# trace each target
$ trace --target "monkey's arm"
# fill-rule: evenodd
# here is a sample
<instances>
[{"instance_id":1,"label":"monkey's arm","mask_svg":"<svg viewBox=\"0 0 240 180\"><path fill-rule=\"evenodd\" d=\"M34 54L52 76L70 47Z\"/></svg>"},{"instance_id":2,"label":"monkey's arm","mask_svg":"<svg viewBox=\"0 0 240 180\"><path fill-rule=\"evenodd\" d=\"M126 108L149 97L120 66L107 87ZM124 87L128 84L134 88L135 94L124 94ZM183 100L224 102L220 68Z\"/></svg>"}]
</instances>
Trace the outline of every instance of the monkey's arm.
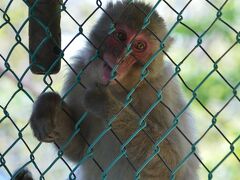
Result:
<instances>
[{"instance_id":1,"label":"monkey's arm","mask_svg":"<svg viewBox=\"0 0 240 180\"><path fill-rule=\"evenodd\" d=\"M109 88L102 87L98 87L98 88L93 89L86 92L84 101L83 102L87 111L99 118L102 122L102 124L106 124L103 126L106 128L110 125L115 134L124 143L139 126L138 122L139 122L140 117L129 107L125 107L124 103L113 95L109 89Z\"/></svg>"},{"instance_id":2,"label":"monkey's arm","mask_svg":"<svg viewBox=\"0 0 240 180\"><path fill-rule=\"evenodd\" d=\"M109 89L103 86L99 85L99 86L93 89L87 90L86 95L85 93L84 103L86 110L87 110L95 115L100 118L105 120L109 120L112 116L117 114L124 106L123 102L119 101L116 97L113 96ZM125 107L123 111L119 114L120 117L124 117L126 119L135 120L139 119L139 118L136 113L133 112L129 107Z\"/></svg>"},{"instance_id":3,"label":"monkey's arm","mask_svg":"<svg viewBox=\"0 0 240 180\"><path fill-rule=\"evenodd\" d=\"M71 113L66 103L63 102L59 94L50 92L51 93L45 93L39 96L37 100L34 104L33 110L32 114L30 118L30 124L32 128L34 134L40 142L56 142L60 147L64 146L68 139L75 131L75 126L76 122L71 118ZM80 159L86 147L86 143L81 136L82 131L87 131L85 127L81 128L81 132L77 133L67 146L63 149L66 156L72 160L76 161Z\"/></svg>"}]
</instances>

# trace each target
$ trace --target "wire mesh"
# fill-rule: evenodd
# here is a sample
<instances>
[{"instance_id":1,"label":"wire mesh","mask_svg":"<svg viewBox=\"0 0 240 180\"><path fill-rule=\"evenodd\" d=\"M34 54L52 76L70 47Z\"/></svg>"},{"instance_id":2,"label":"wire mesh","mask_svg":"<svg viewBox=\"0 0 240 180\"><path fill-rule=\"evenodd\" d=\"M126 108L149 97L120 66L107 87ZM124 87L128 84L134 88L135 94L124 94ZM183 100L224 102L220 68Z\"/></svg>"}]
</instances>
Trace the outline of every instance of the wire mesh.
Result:
<instances>
[{"instance_id":1,"label":"wire mesh","mask_svg":"<svg viewBox=\"0 0 240 180\"><path fill-rule=\"evenodd\" d=\"M58 151L44 152L49 145L37 142L32 136L28 121L30 113L31 105L39 94L48 91L59 91L61 85L55 85L56 81L60 82L62 77L52 76L49 71L42 76L35 77L29 71L34 62L29 65L25 59L30 53L27 40L27 28L29 20L28 9L28 1L21 1L5 0L4 5L0 6L1 17L0 22L0 85L0 137L1 141L0 154L0 179L9 179L14 178L15 169L30 168L38 179L51 179L56 176L75 179L76 170L90 158L102 174L101 179L107 179L108 174L121 158L126 158L128 162L135 172L135 179L141 179L141 173L152 160L157 157L162 161L171 174L171 179L174 179L175 175L188 160L191 156L195 156L200 163L199 172L200 179L238 179L240 166L239 104L240 100L238 94L240 61L239 50L240 36L239 25L239 2L226 0L212 1L204 0L197 2L185 0L181 5L174 1L159 0L152 2L152 10L146 14L142 27L154 34L148 27L150 17L157 11L167 8L171 15L168 32L160 42L159 48L142 68L142 75L137 84L128 91L122 86L126 91L126 99L121 110L111 117L108 125L93 142L87 142L89 147L83 157L77 164L73 164L63 157L65 148L75 135L81 132L79 125L87 118L88 114L84 113L75 126L75 130L63 146L58 147ZM94 1L92 7L80 21L72 11L75 4L67 0L59 3L62 11L55 13L61 13L63 18L62 29L67 28L65 24L70 22L76 31L64 44L60 54L65 68L77 75L75 85L81 85L81 72L76 72L69 61L67 55L75 42L79 43L82 39L96 48L96 54L91 58L90 63L99 58L98 49L90 40L87 31L89 22L95 22L99 12L106 15L105 2L98 0ZM178 78L187 95L187 105L177 114L173 114L173 125L159 137L155 140L146 129L146 119L155 107L160 104L171 110L162 100L162 92L173 78ZM188 153L174 168L170 168L161 155L159 145L176 129L191 146ZM167 61L174 65L175 71L161 89L156 89L147 79L148 73L147 69L160 53L164 54ZM117 138L121 148L120 153L107 167L103 167L94 157L93 147L109 132ZM111 125L125 108L130 106L139 117L139 126L124 143L118 138ZM136 167L127 154L126 147L141 131L151 140L153 149L151 155L147 157L141 167ZM132 104L132 95L142 81L147 82L156 98L153 104L142 114L137 111ZM190 107L195 109L197 130L196 139L192 140L179 128L179 118ZM169 51L165 51L165 43L170 36L174 36L176 44L180 35L180 47L173 46ZM199 10L205 10L207 15L199 18L196 14L204 15L196 10L196 6L204 6ZM50 154L51 158L42 164L41 159L43 159ZM63 100L72 90L73 86L62 96ZM25 8L14 12L17 6ZM114 23L109 33L115 30ZM130 47L125 55L130 54ZM22 162L16 163L19 157ZM135 1L128 1L129 5ZM19 20L17 16L24 17ZM24 60L18 62L18 58ZM26 55L21 58L20 54ZM140 7L135 8L141 11ZM81 1L79 7L81 11Z\"/></svg>"}]
</instances>

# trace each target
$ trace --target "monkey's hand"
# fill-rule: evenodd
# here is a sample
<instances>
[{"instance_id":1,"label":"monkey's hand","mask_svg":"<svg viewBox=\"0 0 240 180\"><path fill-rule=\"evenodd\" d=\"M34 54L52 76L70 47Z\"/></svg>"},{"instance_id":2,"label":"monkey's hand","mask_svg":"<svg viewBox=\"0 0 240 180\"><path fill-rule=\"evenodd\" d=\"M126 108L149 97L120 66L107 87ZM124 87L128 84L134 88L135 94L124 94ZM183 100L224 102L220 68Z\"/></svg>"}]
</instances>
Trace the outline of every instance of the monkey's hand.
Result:
<instances>
[{"instance_id":1,"label":"monkey's hand","mask_svg":"<svg viewBox=\"0 0 240 180\"><path fill-rule=\"evenodd\" d=\"M39 97L34 104L33 110L32 114L30 118L30 124L32 128L33 132L35 136L39 141L46 142L53 142L64 151L64 155L73 161L77 161L81 159L86 148L88 147L86 141L82 137L82 133L88 137L87 133L88 128L85 124L81 124L82 129L81 133L73 134L76 130L75 128L76 122L70 109L66 103L62 100L59 94L51 92L52 93L45 93L39 96Z\"/></svg>"},{"instance_id":2,"label":"monkey's hand","mask_svg":"<svg viewBox=\"0 0 240 180\"><path fill-rule=\"evenodd\" d=\"M30 118L30 124L32 129L35 136L39 141L48 142L53 142L58 136L56 125L57 116L58 112L61 108L61 98L57 93L53 93L52 92L48 93L45 93L39 96L34 105L32 114Z\"/></svg>"},{"instance_id":3,"label":"monkey's hand","mask_svg":"<svg viewBox=\"0 0 240 180\"><path fill-rule=\"evenodd\" d=\"M116 99L106 87L99 85L98 84L95 88L87 90L84 100L84 105L87 111L88 111L102 118L108 118L119 111L121 107L121 103L116 100Z\"/></svg>"}]
</instances>

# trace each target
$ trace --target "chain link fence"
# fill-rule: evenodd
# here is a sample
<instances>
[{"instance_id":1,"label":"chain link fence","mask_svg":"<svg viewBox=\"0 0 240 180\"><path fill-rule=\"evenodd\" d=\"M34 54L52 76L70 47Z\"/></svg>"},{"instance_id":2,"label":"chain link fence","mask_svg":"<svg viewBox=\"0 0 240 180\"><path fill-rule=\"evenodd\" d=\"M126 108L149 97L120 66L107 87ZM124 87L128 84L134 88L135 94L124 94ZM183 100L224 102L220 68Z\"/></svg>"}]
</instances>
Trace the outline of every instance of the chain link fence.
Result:
<instances>
[{"instance_id":1,"label":"chain link fence","mask_svg":"<svg viewBox=\"0 0 240 180\"><path fill-rule=\"evenodd\" d=\"M236 0L202 0L198 1L186 0L179 2L172 0L145 1L151 3L153 8L147 16L151 16L151 12L157 10L165 20L169 30L166 36L172 36L175 40L174 44L165 55L165 60L175 65L175 71L172 76L179 79L186 95L188 105L193 111L196 121L196 139L192 142L188 141L193 147L197 147L199 152L192 151L180 162L176 168L169 170L174 172L186 162L190 155L197 157L200 164L199 171L199 179L226 179L237 180L240 176L240 100L238 94L240 80L239 76L240 66L240 14L239 10L240 2ZM28 10L29 2L24 0L2 0L0 4L0 112L0 179L12 179L16 169L26 167L31 170L36 179L53 179L57 177L61 179L75 179L74 173L81 161L76 166L62 156L61 151L54 151L49 144L39 143L33 136L28 123L32 105L37 96L46 91L59 91L62 87L63 71L72 71L70 58L84 42L89 44L88 32L100 14L105 13L106 1L97 0L93 2L68 0L60 2L60 10L55 13L61 13L62 46L61 50L62 68L60 74L52 75L48 72L43 75L33 75L30 70L34 63L34 59L30 64L28 59L30 53L28 41L28 31L29 17ZM167 136L171 130L170 128L160 139L152 144L155 145ZM98 168L104 173L108 172L96 161ZM135 169L139 174L148 163L142 165L142 169ZM83 159L92 158L90 154L86 154ZM146 162L150 161L157 154L153 154ZM116 161L112 162L109 169L115 165ZM50 38L48 33L45 38ZM55 60L59 62L59 57ZM152 62L151 58L148 63Z\"/></svg>"}]
</instances>

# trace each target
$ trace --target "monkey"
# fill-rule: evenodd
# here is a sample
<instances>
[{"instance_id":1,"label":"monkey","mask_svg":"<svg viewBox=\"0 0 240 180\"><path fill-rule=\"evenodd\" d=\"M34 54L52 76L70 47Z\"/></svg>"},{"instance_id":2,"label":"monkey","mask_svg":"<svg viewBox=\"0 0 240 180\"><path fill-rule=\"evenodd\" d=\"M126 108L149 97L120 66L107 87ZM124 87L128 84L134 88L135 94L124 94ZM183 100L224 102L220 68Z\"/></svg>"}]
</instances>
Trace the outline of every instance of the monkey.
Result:
<instances>
[{"instance_id":1,"label":"monkey","mask_svg":"<svg viewBox=\"0 0 240 180\"><path fill-rule=\"evenodd\" d=\"M184 98L178 81L174 73L173 65L165 61L163 51L167 50L172 42L172 37L164 38L167 34L167 29L163 18L147 4L139 1L130 2L124 1L119 1L108 4L104 12L95 25L89 35L89 42L74 59L72 67L65 80L61 95L55 92L45 92L38 97L33 106L30 123L34 136L41 142L57 143L63 155L77 164L81 164L76 173L77 179L92 180L100 179L121 180L139 179L148 180L166 180L172 178L179 180L197 180L198 160L194 156L195 148L191 143L194 138L194 120ZM150 12L151 16L146 18ZM164 50L159 51L160 47Z\"/></svg>"}]
</instances>

